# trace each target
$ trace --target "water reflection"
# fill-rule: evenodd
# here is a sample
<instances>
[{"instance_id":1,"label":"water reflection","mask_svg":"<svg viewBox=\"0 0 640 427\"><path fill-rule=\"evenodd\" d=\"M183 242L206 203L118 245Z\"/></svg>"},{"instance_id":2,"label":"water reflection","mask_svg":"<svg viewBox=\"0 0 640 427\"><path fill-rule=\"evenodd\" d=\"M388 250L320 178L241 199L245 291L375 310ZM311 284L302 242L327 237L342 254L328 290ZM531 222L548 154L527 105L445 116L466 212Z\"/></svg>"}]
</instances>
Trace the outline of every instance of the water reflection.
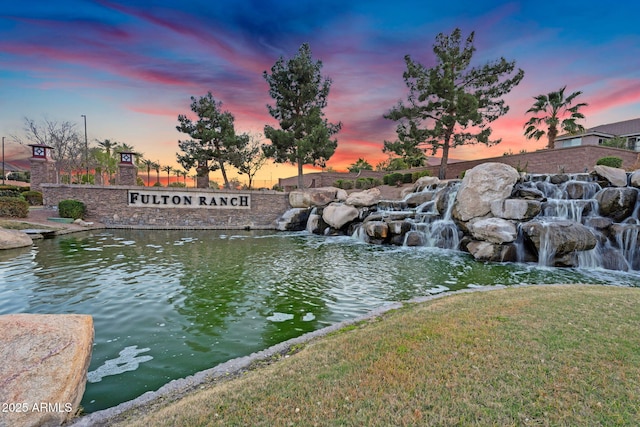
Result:
<instances>
[{"instance_id":1,"label":"water reflection","mask_svg":"<svg viewBox=\"0 0 640 427\"><path fill-rule=\"evenodd\" d=\"M384 247L364 244L353 238L262 232L171 231L112 230L72 235L38 241L33 248L0 252L0 313L85 313L94 316L95 342L90 369L93 382L88 384L82 405L89 412L115 405L160 387L171 379L184 377L235 357L246 355L287 339L367 312L380 305L440 291L495 284L586 282L638 286L640 279L635 274L597 270L565 270L529 265L477 263L463 253L432 248ZM126 372L111 369L125 359Z\"/></svg>"}]
</instances>

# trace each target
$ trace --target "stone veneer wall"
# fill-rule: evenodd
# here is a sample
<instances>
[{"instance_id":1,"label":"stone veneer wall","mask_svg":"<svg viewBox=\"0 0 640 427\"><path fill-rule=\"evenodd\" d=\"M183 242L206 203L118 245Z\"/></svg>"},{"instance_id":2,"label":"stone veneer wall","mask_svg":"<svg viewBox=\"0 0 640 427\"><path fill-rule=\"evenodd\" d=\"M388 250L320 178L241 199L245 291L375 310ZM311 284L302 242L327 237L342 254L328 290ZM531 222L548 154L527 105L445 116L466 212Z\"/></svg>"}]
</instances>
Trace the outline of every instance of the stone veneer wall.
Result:
<instances>
[{"instance_id":1,"label":"stone veneer wall","mask_svg":"<svg viewBox=\"0 0 640 427\"><path fill-rule=\"evenodd\" d=\"M275 229L277 219L290 208L287 193L271 191L232 191L197 189L130 186L61 185L57 184L42 184L44 204L47 207L56 207L61 200L71 199L82 201L87 207L86 220L100 222L111 228L202 229ZM155 192L160 196L177 192L182 193L209 193L213 196L237 195L250 197L250 209L196 207L192 208L161 208L128 206L128 190L136 191Z\"/></svg>"}]
</instances>

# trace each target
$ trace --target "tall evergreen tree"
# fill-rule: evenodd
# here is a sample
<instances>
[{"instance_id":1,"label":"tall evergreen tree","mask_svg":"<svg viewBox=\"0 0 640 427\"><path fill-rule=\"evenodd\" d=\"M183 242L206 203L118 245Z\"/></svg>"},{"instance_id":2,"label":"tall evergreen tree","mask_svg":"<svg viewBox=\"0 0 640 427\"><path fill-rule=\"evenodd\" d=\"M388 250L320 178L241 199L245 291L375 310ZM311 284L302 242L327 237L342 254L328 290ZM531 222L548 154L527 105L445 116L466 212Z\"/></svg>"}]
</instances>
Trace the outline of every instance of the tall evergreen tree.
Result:
<instances>
[{"instance_id":1,"label":"tall evergreen tree","mask_svg":"<svg viewBox=\"0 0 640 427\"><path fill-rule=\"evenodd\" d=\"M281 56L271 69L271 74L265 71L263 75L269 85L269 93L275 102L275 106L267 105L270 115L279 122L280 130L267 125L264 129L265 137L271 140L271 144L263 146L263 152L277 163L291 163L298 166L298 188L303 188L303 164L323 165L333 155L337 146L337 140L330 138L341 129L341 123L333 124L328 122L323 111L327 104L327 99L332 81L321 76L322 61L313 61L309 45L305 43L300 48L296 56L286 61Z\"/></svg>"},{"instance_id":2,"label":"tall evergreen tree","mask_svg":"<svg viewBox=\"0 0 640 427\"><path fill-rule=\"evenodd\" d=\"M556 91L534 97L536 103L526 112L536 115L528 120L525 124L525 130L524 134L526 138L539 140L543 135L547 134L547 148L551 149L555 148L555 140L560 130L571 134L580 132L584 132L584 127L575 121L586 118L579 110L589 104L585 103L578 103L572 106L572 104L576 97L583 93L577 90L565 98L564 93L566 86Z\"/></svg>"},{"instance_id":3,"label":"tall evergreen tree","mask_svg":"<svg viewBox=\"0 0 640 427\"><path fill-rule=\"evenodd\" d=\"M481 143L488 146L496 144L501 140L490 140L492 129L487 125L508 112L509 108L501 98L522 80L524 73L520 68L509 78L515 69L515 63L502 58L479 67L470 67L472 57L476 49L473 45L474 33L473 31L462 44L461 29L455 29L450 35L438 34L433 50L437 64L429 69L414 60L408 55L404 56L407 68L403 75L404 81L410 92L406 103L401 102L383 117L400 122L397 128L399 143L385 142L385 149L404 157L406 153L415 154L415 149L422 144L430 145L433 153L442 148L442 159L439 171L439 178L445 178L448 159L450 149L463 145Z\"/></svg>"},{"instance_id":4,"label":"tall evergreen tree","mask_svg":"<svg viewBox=\"0 0 640 427\"><path fill-rule=\"evenodd\" d=\"M248 142L248 138L236 135L233 115L227 111L222 111L222 103L216 101L210 91L208 94L198 99L191 97L192 102L191 109L199 118L195 122L185 115L179 115L177 130L190 136L190 140L179 141L179 147L185 154L177 154L177 159L181 166L188 170L195 166L198 177L203 178L198 180L198 187L208 187L208 177L209 171L221 170L226 189L229 185L226 170L227 163L232 165L237 156L237 152L243 148Z\"/></svg>"}]
</instances>

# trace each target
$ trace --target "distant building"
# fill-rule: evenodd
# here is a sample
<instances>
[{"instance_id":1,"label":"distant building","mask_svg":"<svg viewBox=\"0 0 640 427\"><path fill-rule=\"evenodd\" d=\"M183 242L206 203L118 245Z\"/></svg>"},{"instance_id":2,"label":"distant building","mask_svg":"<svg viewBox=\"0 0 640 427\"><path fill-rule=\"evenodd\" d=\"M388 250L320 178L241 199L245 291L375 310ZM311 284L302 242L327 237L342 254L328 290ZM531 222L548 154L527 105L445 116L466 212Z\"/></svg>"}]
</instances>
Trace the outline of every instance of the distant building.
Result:
<instances>
[{"instance_id":1,"label":"distant building","mask_svg":"<svg viewBox=\"0 0 640 427\"><path fill-rule=\"evenodd\" d=\"M567 134L556 137L555 148L562 148L585 145L601 145L606 141L616 137L621 137L626 139L626 148L635 151L640 151L640 118L608 124L601 125L587 129L584 133L571 135Z\"/></svg>"}]
</instances>

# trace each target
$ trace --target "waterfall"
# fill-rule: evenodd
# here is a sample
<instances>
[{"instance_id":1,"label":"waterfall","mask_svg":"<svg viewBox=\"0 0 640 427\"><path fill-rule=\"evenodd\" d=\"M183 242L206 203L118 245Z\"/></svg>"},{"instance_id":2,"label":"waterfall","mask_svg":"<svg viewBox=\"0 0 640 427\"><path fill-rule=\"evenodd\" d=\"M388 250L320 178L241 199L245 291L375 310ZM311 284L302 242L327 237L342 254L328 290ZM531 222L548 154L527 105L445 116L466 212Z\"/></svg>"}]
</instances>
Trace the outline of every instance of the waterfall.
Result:
<instances>
[{"instance_id":1,"label":"waterfall","mask_svg":"<svg viewBox=\"0 0 640 427\"><path fill-rule=\"evenodd\" d=\"M420 205L416 209L416 217L412 226L412 230L417 231L423 236L424 246L431 247L436 247L444 249L458 249L460 241L460 232L452 217L452 213L460 182L452 182L448 184L437 186L435 189L431 188L424 189L423 192L430 192L434 193L433 199Z\"/></svg>"},{"instance_id":2,"label":"waterfall","mask_svg":"<svg viewBox=\"0 0 640 427\"><path fill-rule=\"evenodd\" d=\"M640 253L640 248L638 248L638 239L640 231L640 226L631 224L622 224L615 228L616 230L615 238L617 244L620 249L629 269L636 270L640 270L640 260L638 256Z\"/></svg>"}]
</instances>

